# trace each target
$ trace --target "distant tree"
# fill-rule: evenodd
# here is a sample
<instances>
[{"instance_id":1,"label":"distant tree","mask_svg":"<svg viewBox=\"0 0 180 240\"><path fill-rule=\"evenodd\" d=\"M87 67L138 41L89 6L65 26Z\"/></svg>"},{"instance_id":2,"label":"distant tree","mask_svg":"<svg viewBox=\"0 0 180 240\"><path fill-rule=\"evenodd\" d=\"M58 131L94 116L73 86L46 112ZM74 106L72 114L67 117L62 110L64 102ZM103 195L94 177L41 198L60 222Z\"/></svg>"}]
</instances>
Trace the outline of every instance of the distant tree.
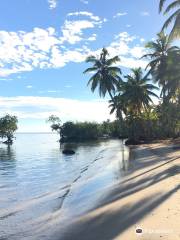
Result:
<instances>
[{"instance_id":1,"label":"distant tree","mask_svg":"<svg viewBox=\"0 0 180 240\"><path fill-rule=\"evenodd\" d=\"M12 116L8 114L4 116L5 117L0 118L0 137L3 138L7 138L7 140L3 143L11 144L13 143L14 133L17 129L18 128L17 126L18 120L16 116Z\"/></svg>"},{"instance_id":2,"label":"distant tree","mask_svg":"<svg viewBox=\"0 0 180 240\"><path fill-rule=\"evenodd\" d=\"M50 126L52 130L52 131L56 131L60 136L61 139L61 127L62 127L60 118L54 115L51 115L51 117L50 115L47 121L47 122L51 123L51 126Z\"/></svg>"},{"instance_id":3,"label":"distant tree","mask_svg":"<svg viewBox=\"0 0 180 240\"><path fill-rule=\"evenodd\" d=\"M77 123L69 122L65 122L62 126L61 131L62 141L78 141L91 140L95 140L99 138L102 134L100 125L94 122L75 122Z\"/></svg>"}]
</instances>

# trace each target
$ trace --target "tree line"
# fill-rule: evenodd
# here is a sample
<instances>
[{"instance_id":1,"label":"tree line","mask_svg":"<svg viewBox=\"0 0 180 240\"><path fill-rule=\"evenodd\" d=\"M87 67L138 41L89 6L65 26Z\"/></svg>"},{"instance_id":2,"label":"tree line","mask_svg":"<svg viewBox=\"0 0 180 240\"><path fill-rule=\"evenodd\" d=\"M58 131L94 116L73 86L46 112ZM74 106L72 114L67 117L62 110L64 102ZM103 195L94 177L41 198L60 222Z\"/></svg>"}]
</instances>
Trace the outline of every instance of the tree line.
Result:
<instances>
[{"instance_id":1,"label":"tree line","mask_svg":"<svg viewBox=\"0 0 180 240\"><path fill-rule=\"evenodd\" d=\"M51 124L51 129L54 131L58 132L60 137L60 142L66 142L81 141L79 142L91 140L96 140L100 138L117 137L121 136L120 135L120 126L118 121L109 122L111 121L109 120L101 122L103 123L89 122L74 122L68 121L62 124L60 118L56 116L52 115L51 115L48 120Z\"/></svg>"}]
</instances>

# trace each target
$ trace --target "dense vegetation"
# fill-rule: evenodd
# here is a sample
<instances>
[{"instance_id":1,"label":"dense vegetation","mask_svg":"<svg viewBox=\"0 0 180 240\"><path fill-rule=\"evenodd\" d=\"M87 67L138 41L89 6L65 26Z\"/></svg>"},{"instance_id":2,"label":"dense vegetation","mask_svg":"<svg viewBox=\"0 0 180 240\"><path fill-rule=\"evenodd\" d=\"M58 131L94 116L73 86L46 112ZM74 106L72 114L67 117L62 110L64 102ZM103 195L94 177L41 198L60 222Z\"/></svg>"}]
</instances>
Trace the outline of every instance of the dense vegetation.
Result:
<instances>
[{"instance_id":1,"label":"dense vegetation","mask_svg":"<svg viewBox=\"0 0 180 240\"><path fill-rule=\"evenodd\" d=\"M131 69L130 73L123 78L119 76L119 81L114 84L114 88L112 90L102 91L110 93L111 100L109 101L110 113L115 112L120 127L119 134L123 136L128 136L131 140L131 142L136 142L140 140L147 140L159 138L178 137L180 133L180 49L176 46L172 46L167 36L163 33L160 33L156 41L152 41L147 44L146 47L149 52L145 55L143 57L150 60L150 61L147 67L147 72L143 72L142 68ZM97 71L90 80L92 90L98 87L100 93L107 85L107 80L109 75L114 76L113 65L109 71L109 66L107 67L106 62L114 62L109 59L107 50L103 49L99 59L97 61L95 57L91 57L93 64L93 68L88 68L88 72L92 69L93 72L101 59L105 59L101 64L101 74L98 69ZM159 104L154 104L153 101L155 98L159 98ZM158 97L158 90L160 93L160 97ZM103 79L105 79L105 84L103 84ZM118 70L116 66L114 70Z\"/></svg>"},{"instance_id":2,"label":"dense vegetation","mask_svg":"<svg viewBox=\"0 0 180 240\"><path fill-rule=\"evenodd\" d=\"M17 129L17 125L18 121L16 116L12 116L8 114L9 115L5 115L5 116L0 118L0 136L1 138L5 138L6 140L5 139L4 143L11 144L12 144L14 136L14 133Z\"/></svg>"},{"instance_id":3,"label":"dense vegetation","mask_svg":"<svg viewBox=\"0 0 180 240\"><path fill-rule=\"evenodd\" d=\"M180 136L180 47L173 45L173 40L180 37L180 0L175 0L169 4L163 13L168 14L172 9L176 9L174 13L167 19L161 31L157 36L157 39L146 44L146 54L141 57L149 62L145 70L139 68L130 70L128 74L124 76L121 70L118 66L120 59L118 56L110 57L107 49L103 48L99 56L90 56L85 60L92 65L83 72L86 73L93 73L87 84L91 87L92 92L98 90L100 97L104 97L108 94L110 98L109 103L110 113L116 113L116 121L111 123L107 121L101 124L93 123L80 123L66 122L61 127L60 120L55 117L50 119L52 123L52 129L58 131L63 139L68 140L73 140L96 139L105 135L117 137L118 136L124 137L128 136L130 144L142 140L160 139ZM166 0L160 0L159 11L163 11ZM168 36L164 32L167 27L174 24Z\"/></svg>"},{"instance_id":4,"label":"dense vegetation","mask_svg":"<svg viewBox=\"0 0 180 240\"><path fill-rule=\"evenodd\" d=\"M95 122L67 122L61 125L60 123L60 119L59 118L51 115L48 121L52 123L50 128L54 131L57 131L60 135L60 140L61 142L65 142L91 140L96 140L100 138L113 137L118 137L120 133L119 125L119 121L110 122L109 120L102 122L104 123L99 124Z\"/></svg>"},{"instance_id":5,"label":"dense vegetation","mask_svg":"<svg viewBox=\"0 0 180 240\"><path fill-rule=\"evenodd\" d=\"M173 45L173 39L180 37L180 0L171 3L164 12L165 14L175 8L179 8L169 18L165 23L161 32L157 35L157 39L146 44L147 53L141 58L146 58L149 62L144 72L141 68L135 69L131 69L129 74L123 77L121 69L114 64L121 60L117 56L110 58L107 49L103 48L100 56L89 56L86 62L94 64L89 68L85 72L92 72L93 76L89 80L88 85L91 84L91 90L93 91L98 88L100 97L109 93L111 100L109 101L111 110L110 113L116 112L117 121L119 122L119 134L123 136L128 136L131 143L140 141L141 139L148 140L159 138L176 137L180 136L180 48ZM173 27L169 35L164 34L164 30L174 21ZM166 0L160 0L159 10L162 11ZM159 104L152 103L158 96L158 86L160 94L159 99Z\"/></svg>"}]
</instances>

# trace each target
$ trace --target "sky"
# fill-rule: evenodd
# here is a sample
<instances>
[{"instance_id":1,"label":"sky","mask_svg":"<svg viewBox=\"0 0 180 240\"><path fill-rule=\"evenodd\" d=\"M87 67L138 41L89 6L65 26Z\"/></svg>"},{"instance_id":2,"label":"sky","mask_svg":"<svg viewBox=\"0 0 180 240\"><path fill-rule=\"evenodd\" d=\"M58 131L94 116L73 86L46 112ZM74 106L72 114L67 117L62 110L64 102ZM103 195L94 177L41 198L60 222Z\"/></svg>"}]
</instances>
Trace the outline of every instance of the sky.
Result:
<instances>
[{"instance_id":1,"label":"sky","mask_svg":"<svg viewBox=\"0 0 180 240\"><path fill-rule=\"evenodd\" d=\"M90 75L84 75L83 72L89 66L85 61L86 57L90 55L98 55L103 47L107 48L111 56L118 55L122 61L119 64L124 74L128 74L130 68L140 67L145 68L147 62L139 58L146 52L145 46L146 42L155 38L157 34L160 30L165 18L158 13L158 0L12 0L1 0L0 5L0 117L8 113L17 116L19 120L18 127L18 132L45 132L50 131L50 126L46 123L46 119L52 114L59 116L63 122L68 121L95 121L100 122L107 119L114 119L113 115L109 116L108 98L100 99L97 92L92 93L87 85Z\"/></svg>"}]
</instances>

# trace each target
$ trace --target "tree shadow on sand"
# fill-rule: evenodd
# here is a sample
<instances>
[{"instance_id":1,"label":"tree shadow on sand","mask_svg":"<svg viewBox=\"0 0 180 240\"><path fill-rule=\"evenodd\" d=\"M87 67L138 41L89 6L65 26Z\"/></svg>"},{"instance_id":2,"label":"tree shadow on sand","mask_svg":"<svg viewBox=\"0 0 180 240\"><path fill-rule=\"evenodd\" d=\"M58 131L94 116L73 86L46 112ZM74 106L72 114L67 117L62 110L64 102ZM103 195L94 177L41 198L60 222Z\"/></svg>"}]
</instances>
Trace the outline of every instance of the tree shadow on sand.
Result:
<instances>
[{"instance_id":1,"label":"tree shadow on sand","mask_svg":"<svg viewBox=\"0 0 180 240\"><path fill-rule=\"evenodd\" d=\"M100 239L107 240L111 240L123 233L127 229L141 219L147 214L154 209L164 201L169 198L169 197L180 189L180 184L170 191L164 194L159 193L151 195L150 197L146 197L140 200L132 205L126 204L121 207L115 211L105 211L96 215L96 216L86 220L80 222L75 224L63 237L58 239L69 240L95 240Z\"/></svg>"},{"instance_id":2,"label":"tree shadow on sand","mask_svg":"<svg viewBox=\"0 0 180 240\"><path fill-rule=\"evenodd\" d=\"M120 235L127 229L140 220L147 214L148 214L154 209L175 193L180 189L180 185L177 186L165 193L160 192L147 197L142 198L138 201L131 205L125 204L115 211L106 210L108 205L115 202L120 200L130 195L132 195L142 190L152 186L159 182L176 175L180 174L180 168L178 164L176 166L175 161L180 157L175 157L169 161L168 154L174 149L168 148L165 154L161 155L156 160L140 161L142 160L141 156L137 159L139 166L142 170L147 167L148 167L150 163L152 167L139 174L132 177L123 181L110 191L108 195L102 200L100 204L96 206L90 211L96 213L95 215L90 217L85 218L80 218L81 220L76 222L71 226L67 230L62 238L58 238L65 240L98 240L96 239L110 240ZM148 153L150 158L151 155L154 156L155 152L150 150ZM160 168L168 164L171 166L165 169ZM174 162L173 166L169 163ZM162 151L159 148L157 152ZM158 171L155 170L160 170L162 171Z\"/></svg>"}]
</instances>

